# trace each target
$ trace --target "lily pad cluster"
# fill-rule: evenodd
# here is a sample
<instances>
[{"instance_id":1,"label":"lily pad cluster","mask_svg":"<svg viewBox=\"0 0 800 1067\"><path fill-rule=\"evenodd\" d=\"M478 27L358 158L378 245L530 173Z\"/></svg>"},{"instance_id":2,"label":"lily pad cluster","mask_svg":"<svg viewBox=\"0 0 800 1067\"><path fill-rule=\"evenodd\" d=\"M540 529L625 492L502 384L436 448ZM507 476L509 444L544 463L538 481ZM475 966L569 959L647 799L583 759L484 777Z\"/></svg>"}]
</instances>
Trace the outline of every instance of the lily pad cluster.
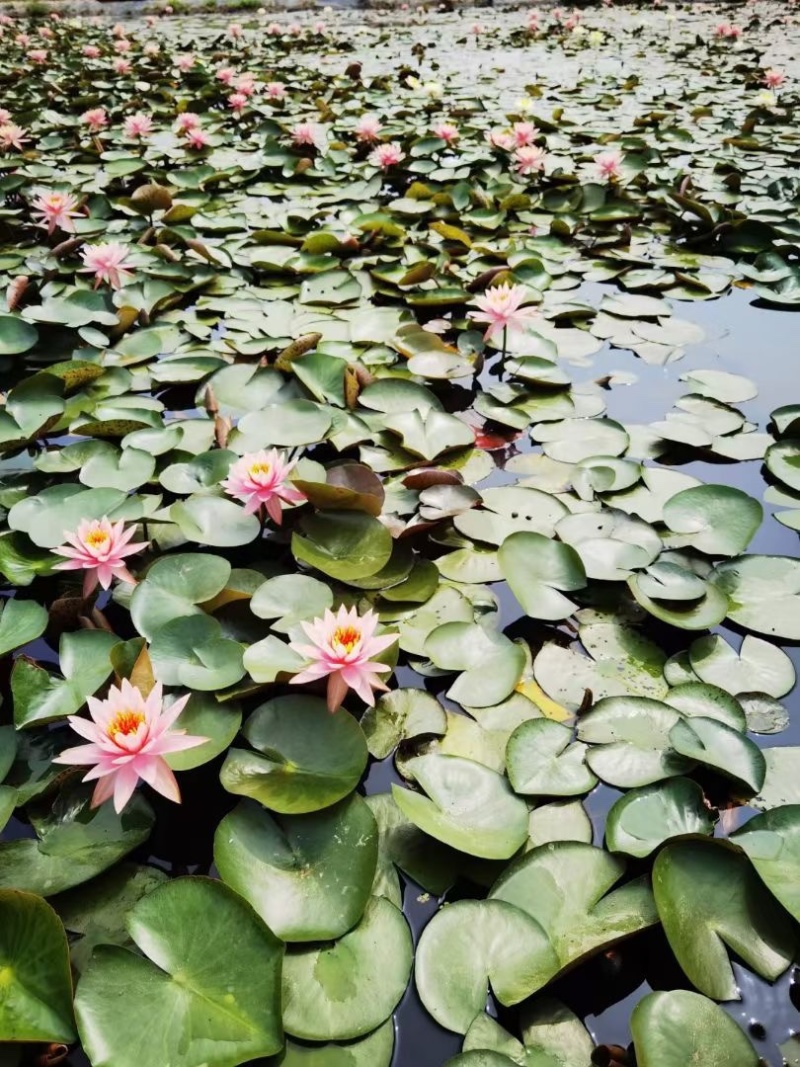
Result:
<instances>
[{"instance_id":1,"label":"lily pad cluster","mask_svg":"<svg viewBox=\"0 0 800 1067\"><path fill-rule=\"evenodd\" d=\"M154 17L115 25L101 18L3 18L0 117L0 376L0 1040L20 1065L49 1045L79 1046L93 1067L278 1065L398 1067L394 1018L414 996L452 1039L452 1067L575 1067L636 1061L639 1067L756 1067L760 1053L723 1005L740 998L741 968L772 983L796 960L800 897L800 748L780 745L797 679L788 646L800 641L800 403L758 411L758 354L744 375L705 350L693 303L751 295L774 314L798 302L795 86L777 67L790 50L772 4L756 3L738 27L683 9L583 14L337 14L325 23ZM164 768L123 803L99 797L72 761L76 734L102 727L106 696L133 691L163 705L192 744L163 753ZM567 982L657 936L679 978L639 1000L615 1050L598 1049ZM376 622L375 688L308 678L310 640L337 613ZM642 374L667 383L654 421L633 421L617 398ZM124 530L131 553L86 585L75 560ZM359 635L337 630L340 655L350 655ZM255 498L279 468L281 493ZM623 370L592 369L611 352Z\"/></svg>"}]
</instances>

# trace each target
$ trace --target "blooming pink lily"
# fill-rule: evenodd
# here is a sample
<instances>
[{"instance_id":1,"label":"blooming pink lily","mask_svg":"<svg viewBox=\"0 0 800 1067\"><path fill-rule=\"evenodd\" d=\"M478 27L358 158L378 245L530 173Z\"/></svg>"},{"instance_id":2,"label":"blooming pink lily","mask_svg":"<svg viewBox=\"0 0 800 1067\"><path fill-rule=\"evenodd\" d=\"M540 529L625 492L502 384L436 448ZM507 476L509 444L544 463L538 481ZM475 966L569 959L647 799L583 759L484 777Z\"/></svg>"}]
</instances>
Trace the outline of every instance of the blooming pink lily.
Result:
<instances>
[{"instance_id":1,"label":"blooming pink lily","mask_svg":"<svg viewBox=\"0 0 800 1067\"><path fill-rule=\"evenodd\" d=\"M368 158L370 163L384 170L387 170L401 162L405 158L405 154L401 149L400 145L394 142L378 145L370 154Z\"/></svg>"},{"instance_id":2,"label":"blooming pink lily","mask_svg":"<svg viewBox=\"0 0 800 1067\"><path fill-rule=\"evenodd\" d=\"M266 83L266 95L268 99L275 100L283 100L286 96L286 88L284 83L275 81Z\"/></svg>"},{"instance_id":3,"label":"blooming pink lily","mask_svg":"<svg viewBox=\"0 0 800 1067\"><path fill-rule=\"evenodd\" d=\"M288 478L296 462L287 461L284 455L275 448L267 451L245 454L231 466L227 479L220 483L228 494L245 504L245 513L249 514L259 512L264 508L271 519L279 526L282 521L282 501L289 504L300 504L305 502L306 496L288 483Z\"/></svg>"},{"instance_id":4,"label":"blooming pink lily","mask_svg":"<svg viewBox=\"0 0 800 1067\"><path fill-rule=\"evenodd\" d=\"M175 127L176 131L180 133L185 133L190 130L199 128L201 124L201 120L198 114L191 112L183 112L177 116Z\"/></svg>"},{"instance_id":5,"label":"blooming pink lily","mask_svg":"<svg viewBox=\"0 0 800 1067\"><path fill-rule=\"evenodd\" d=\"M114 44L114 51L119 54L125 54L131 51L132 47L133 47L131 41L125 38L117 40Z\"/></svg>"},{"instance_id":6,"label":"blooming pink lily","mask_svg":"<svg viewBox=\"0 0 800 1067\"><path fill-rule=\"evenodd\" d=\"M364 142L373 142L378 140L383 126L377 115L371 114L365 114L359 120L355 127L355 135L358 140Z\"/></svg>"},{"instance_id":7,"label":"blooming pink lily","mask_svg":"<svg viewBox=\"0 0 800 1067\"><path fill-rule=\"evenodd\" d=\"M489 324L484 336L487 341L493 336L508 329L524 330L530 321L539 317L538 309L532 307L522 308L522 303L528 292L525 286L504 283L490 288L481 296L474 298L479 310L470 314L473 320Z\"/></svg>"},{"instance_id":8,"label":"blooming pink lily","mask_svg":"<svg viewBox=\"0 0 800 1067\"><path fill-rule=\"evenodd\" d=\"M185 131L186 135L186 140L188 147L194 150L199 150L209 146L210 140L208 133L198 126Z\"/></svg>"},{"instance_id":9,"label":"blooming pink lily","mask_svg":"<svg viewBox=\"0 0 800 1067\"><path fill-rule=\"evenodd\" d=\"M193 748L206 742L208 738L189 735L183 730L171 730L190 697L188 693L164 709L161 683L157 683L145 699L138 687L124 679L119 688L111 686L106 700L89 697L87 701L91 719L71 715L68 721L73 730L90 743L65 750L53 760L61 764L90 766L82 781L97 781L90 806L96 807L112 797L117 814L123 810L131 798L139 781L143 780L158 792L173 801L180 802L180 792L175 776L163 756Z\"/></svg>"},{"instance_id":10,"label":"blooming pink lily","mask_svg":"<svg viewBox=\"0 0 800 1067\"><path fill-rule=\"evenodd\" d=\"M122 519L113 525L107 517L100 519L82 521L75 532L64 532L67 543L52 549L57 554L68 558L55 566L56 570L86 570L83 589L83 597L89 596L99 583L103 589L108 589L114 577L131 584L135 584L135 580L128 570L124 561L129 556L140 552L148 546L149 542L129 543L137 529L133 525L126 530Z\"/></svg>"},{"instance_id":11,"label":"blooming pink lily","mask_svg":"<svg viewBox=\"0 0 800 1067\"><path fill-rule=\"evenodd\" d=\"M85 245L81 254L85 265L79 271L94 273L95 277L95 289L103 282L107 282L113 289L119 289L133 277L133 273L123 265L130 251L127 247L115 242L111 242L98 245Z\"/></svg>"},{"instance_id":12,"label":"blooming pink lily","mask_svg":"<svg viewBox=\"0 0 800 1067\"><path fill-rule=\"evenodd\" d=\"M176 64L179 70L183 73L190 71L195 66L195 56L190 53L186 54L177 55Z\"/></svg>"},{"instance_id":13,"label":"blooming pink lily","mask_svg":"<svg viewBox=\"0 0 800 1067\"><path fill-rule=\"evenodd\" d=\"M88 126L91 132L98 132L108 125L108 117L106 111L102 106L85 111L81 116L81 121Z\"/></svg>"},{"instance_id":14,"label":"blooming pink lily","mask_svg":"<svg viewBox=\"0 0 800 1067\"><path fill-rule=\"evenodd\" d=\"M118 57L112 65L114 72L118 74L126 74L131 73L132 69L133 69L131 61L123 57Z\"/></svg>"},{"instance_id":15,"label":"blooming pink lily","mask_svg":"<svg viewBox=\"0 0 800 1067\"><path fill-rule=\"evenodd\" d=\"M12 147L21 152L25 143L29 140L25 135L27 130L11 122L0 124L0 146L4 151Z\"/></svg>"},{"instance_id":16,"label":"blooming pink lily","mask_svg":"<svg viewBox=\"0 0 800 1067\"><path fill-rule=\"evenodd\" d=\"M292 131L292 139L295 145L302 146L311 146L316 147L320 132L319 126L311 121L305 121L297 124Z\"/></svg>"},{"instance_id":17,"label":"blooming pink lily","mask_svg":"<svg viewBox=\"0 0 800 1067\"><path fill-rule=\"evenodd\" d=\"M515 138L511 131L497 128L485 131L485 138L490 147L507 151L512 150L516 144Z\"/></svg>"},{"instance_id":18,"label":"blooming pink lily","mask_svg":"<svg viewBox=\"0 0 800 1067\"><path fill-rule=\"evenodd\" d=\"M222 67L217 69L215 75L216 79L226 85L230 85L236 76L236 70L232 67Z\"/></svg>"},{"instance_id":19,"label":"blooming pink lily","mask_svg":"<svg viewBox=\"0 0 800 1067\"><path fill-rule=\"evenodd\" d=\"M775 69L771 68L764 71L764 83L768 88L773 89L780 88L784 83L786 79L785 73Z\"/></svg>"},{"instance_id":20,"label":"blooming pink lily","mask_svg":"<svg viewBox=\"0 0 800 1067\"><path fill-rule=\"evenodd\" d=\"M46 65L48 58L48 51L45 49L31 49L27 54L28 59L33 63L40 65Z\"/></svg>"},{"instance_id":21,"label":"blooming pink lily","mask_svg":"<svg viewBox=\"0 0 800 1067\"><path fill-rule=\"evenodd\" d=\"M139 112L126 118L123 127L123 132L126 137L142 140L148 137L152 131L153 120L149 115Z\"/></svg>"},{"instance_id":22,"label":"blooming pink lily","mask_svg":"<svg viewBox=\"0 0 800 1067\"><path fill-rule=\"evenodd\" d=\"M34 217L39 224L47 226L48 234L53 234L58 227L64 232L71 233L75 231L73 219L77 213L78 200L73 194L46 190L41 192L32 203Z\"/></svg>"},{"instance_id":23,"label":"blooming pink lily","mask_svg":"<svg viewBox=\"0 0 800 1067\"><path fill-rule=\"evenodd\" d=\"M239 116L248 104L248 96L240 92L235 92L229 96L227 101L229 108L231 108L235 115Z\"/></svg>"},{"instance_id":24,"label":"blooming pink lily","mask_svg":"<svg viewBox=\"0 0 800 1067\"><path fill-rule=\"evenodd\" d=\"M514 167L520 175L526 176L544 169L546 157L546 150L540 146L534 145L525 145L517 148L514 154Z\"/></svg>"},{"instance_id":25,"label":"blooming pink lily","mask_svg":"<svg viewBox=\"0 0 800 1067\"><path fill-rule=\"evenodd\" d=\"M300 623L311 643L290 642L290 646L295 652L308 658L311 663L291 679L291 684L302 684L327 677L327 704L329 712L336 712L351 687L370 706L374 705L374 690L386 691L388 687L375 675L391 672L387 664L373 662L374 658L400 638L398 632L375 636L375 630L378 624L378 615L370 610L360 617L355 608L348 610L342 605L335 614L327 608L323 617Z\"/></svg>"},{"instance_id":26,"label":"blooming pink lily","mask_svg":"<svg viewBox=\"0 0 800 1067\"><path fill-rule=\"evenodd\" d=\"M593 159L596 177L601 180L606 181L615 180L621 177L622 173L622 165L624 157L621 151L615 149L600 153Z\"/></svg>"},{"instance_id":27,"label":"blooming pink lily","mask_svg":"<svg viewBox=\"0 0 800 1067\"><path fill-rule=\"evenodd\" d=\"M87 44L82 48L82 53L85 58L95 59L99 57L101 53L100 49L97 45Z\"/></svg>"},{"instance_id":28,"label":"blooming pink lily","mask_svg":"<svg viewBox=\"0 0 800 1067\"><path fill-rule=\"evenodd\" d=\"M533 144L540 132L533 122L515 122L511 130L516 148Z\"/></svg>"},{"instance_id":29,"label":"blooming pink lily","mask_svg":"<svg viewBox=\"0 0 800 1067\"><path fill-rule=\"evenodd\" d=\"M460 135L458 127L451 123L443 122L433 127L432 131L435 136L443 140L449 145L457 141Z\"/></svg>"}]
</instances>

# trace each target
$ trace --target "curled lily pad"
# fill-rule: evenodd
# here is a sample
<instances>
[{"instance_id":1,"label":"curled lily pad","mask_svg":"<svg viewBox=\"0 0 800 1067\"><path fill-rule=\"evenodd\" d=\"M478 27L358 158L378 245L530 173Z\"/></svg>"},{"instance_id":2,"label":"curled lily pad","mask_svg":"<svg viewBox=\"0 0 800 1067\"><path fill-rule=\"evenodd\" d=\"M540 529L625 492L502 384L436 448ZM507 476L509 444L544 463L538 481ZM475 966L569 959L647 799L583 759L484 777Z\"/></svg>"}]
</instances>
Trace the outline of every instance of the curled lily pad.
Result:
<instances>
[{"instance_id":1,"label":"curled lily pad","mask_svg":"<svg viewBox=\"0 0 800 1067\"><path fill-rule=\"evenodd\" d=\"M718 1000L739 999L739 992L725 947L732 949L758 973L772 981L785 970L793 957L795 936L788 917L763 886L744 855L718 842L692 840L668 843L658 856L653 869L653 887L659 915L671 947L685 973L698 990Z\"/></svg>"},{"instance_id":2,"label":"curled lily pad","mask_svg":"<svg viewBox=\"0 0 800 1067\"><path fill-rule=\"evenodd\" d=\"M796 920L800 915L800 894L797 877L800 846L800 805L786 805L750 819L730 840L744 851L761 879L773 895Z\"/></svg>"},{"instance_id":3,"label":"curled lily pad","mask_svg":"<svg viewBox=\"0 0 800 1067\"><path fill-rule=\"evenodd\" d=\"M711 579L716 589L729 599L730 605L727 614L732 621L755 632L791 640L800 640L800 561L790 557L758 555L749 555L721 563L712 571Z\"/></svg>"},{"instance_id":4,"label":"curled lily pad","mask_svg":"<svg viewBox=\"0 0 800 1067\"><path fill-rule=\"evenodd\" d=\"M528 816L524 802L514 795L503 776L474 761L456 756L429 754L409 760L408 769L428 796L393 785L393 796L402 813L422 830L438 840L468 854L493 859L508 859L526 840Z\"/></svg>"},{"instance_id":5,"label":"curled lily pad","mask_svg":"<svg viewBox=\"0 0 800 1067\"><path fill-rule=\"evenodd\" d=\"M368 755L366 741L358 723L343 709L331 716L323 699L303 696L277 697L261 706L246 720L242 733L253 749L230 748L220 774L222 784L230 792L256 799L267 808L283 814L300 814L320 810L340 800L353 790L366 766Z\"/></svg>"},{"instance_id":6,"label":"curled lily pad","mask_svg":"<svg viewBox=\"0 0 800 1067\"><path fill-rule=\"evenodd\" d=\"M586 745L580 742L572 743L572 732L570 728L548 719L533 719L522 724L510 735L506 752L509 779L515 792L529 795L570 796L589 792L597 783L597 779L585 763Z\"/></svg>"},{"instance_id":7,"label":"curled lily pad","mask_svg":"<svg viewBox=\"0 0 800 1067\"><path fill-rule=\"evenodd\" d=\"M606 824L606 845L613 852L622 852L638 857L646 857L665 841L683 835L712 833L713 820L704 800L702 788L689 779L678 777L651 785L632 790L616 801L609 812Z\"/></svg>"},{"instance_id":8,"label":"curled lily pad","mask_svg":"<svg viewBox=\"0 0 800 1067\"><path fill-rule=\"evenodd\" d=\"M384 567L391 556L392 546L391 534L378 520L362 512L329 510L306 518L292 536L292 550L297 560L315 568L325 574L345 581L374 575Z\"/></svg>"},{"instance_id":9,"label":"curled lily pad","mask_svg":"<svg viewBox=\"0 0 800 1067\"><path fill-rule=\"evenodd\" d=\"M381 695L374 708L368 708L362 718L361 723L371 755L379 759L387 757L402 740L423 735L443 735L448 725L444 710L435 698L423 690L412 688L401 688Z\"/></svg>"}]
</instances>

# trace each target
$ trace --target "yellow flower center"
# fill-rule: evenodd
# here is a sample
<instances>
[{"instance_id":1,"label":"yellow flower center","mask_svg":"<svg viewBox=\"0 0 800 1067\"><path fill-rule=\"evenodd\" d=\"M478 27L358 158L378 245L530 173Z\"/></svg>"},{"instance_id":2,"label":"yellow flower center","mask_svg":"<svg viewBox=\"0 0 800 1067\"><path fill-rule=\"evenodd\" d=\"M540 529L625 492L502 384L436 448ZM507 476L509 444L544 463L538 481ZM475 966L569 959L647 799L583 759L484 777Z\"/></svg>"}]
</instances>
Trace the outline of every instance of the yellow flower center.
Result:
<instances>
[{"instance_id":1,"label":"yellow flower center","mask_svg":"<svg viewBox=\"0 0 800 1067\"><path fill-rule=\"evenodd\" d=\"M99 528L88 533L85 539L85 543L89 546L95 548L101 547L109 541L109 534Z\"/></svg>"},{"instance_id":2,"label":"yellow flower center","mask_svg":"<svg viewBox=\"0 0 800 1067\"><path fill-rule=\"evenodd\" d=\"M264 461L254 463L249 469L250 476L262 475L260 474L267 475L271 472L271 465Z\"/></svg>"},{"instance_id":3,"label":"yellow flower center","mask_svg":"<svg viewBox=\"0 0 800 1067\"><path fill-rule=\"evenodd\" d=\"M333 635L332 644L338 647L346 653L351 653L361 640L361 632L356 628L352 626L337 628Z\"/></svg>"},{"instance_id":4,"label":"yellow flower center","mask_svg":"<svg viewBox=\"0 0 800 1067\"><path fill-rule=\"evenodd\" d=\"M113 739L116 735L121 734L127 736L136 732L141 723L145 721L144 715L140 711L125 710L117 713L107 728L107 735Z\"/></svg>"}]
</instances>

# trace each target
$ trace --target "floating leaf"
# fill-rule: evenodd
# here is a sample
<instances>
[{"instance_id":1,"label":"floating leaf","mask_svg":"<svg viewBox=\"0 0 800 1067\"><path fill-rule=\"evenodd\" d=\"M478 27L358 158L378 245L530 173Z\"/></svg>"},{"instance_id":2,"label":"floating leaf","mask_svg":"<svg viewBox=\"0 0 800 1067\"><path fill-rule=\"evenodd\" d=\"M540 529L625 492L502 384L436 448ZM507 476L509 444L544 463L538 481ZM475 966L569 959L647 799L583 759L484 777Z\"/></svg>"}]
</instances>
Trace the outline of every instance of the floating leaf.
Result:
<instances>
[{"instance_id":1,"label":"floating leaf","mask_svg":"<svg viewBox=\"0 0 800 1067\"><path fill-rule=\"evenodd\" d=\"M684 1067L689 1063L701 1064L705 1067L758 1067L758 1055L743 1031L731 1017L711 1000L686 989L649 993L635 1006L631 1019L631 1029L639 1067Z\"/></svg>"},{"instance_id":2,"label":"floating leaf","mask_svg":"<svg viewBox=\"0 0 800 1067\"><path fill-rule=\"evenodd\" d=\"M678 777L630 791L614 803L608 815L606 823L606 845L613 852L622 852L641 858L648 856L665 841L680 836L694 834L711 834L714 821L704 803L703 791L696 783L688 779Z\"/></svg>"}]
</instances>

